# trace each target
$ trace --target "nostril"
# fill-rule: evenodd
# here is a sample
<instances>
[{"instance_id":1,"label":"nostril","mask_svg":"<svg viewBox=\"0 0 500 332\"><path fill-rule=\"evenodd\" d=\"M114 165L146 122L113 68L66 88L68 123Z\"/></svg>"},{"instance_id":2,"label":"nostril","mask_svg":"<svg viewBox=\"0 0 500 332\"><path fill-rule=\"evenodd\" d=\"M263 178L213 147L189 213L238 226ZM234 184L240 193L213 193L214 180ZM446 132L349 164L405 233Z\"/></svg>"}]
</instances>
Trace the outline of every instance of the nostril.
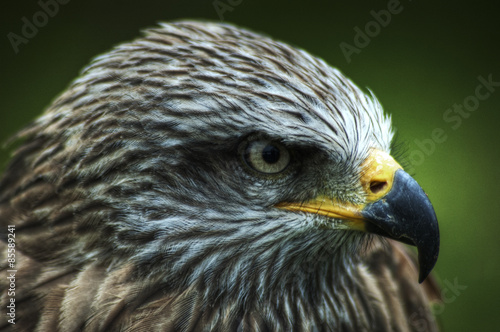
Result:
<instances>
[{"instance_id":1,"label":"nostril","mask_svg":"<svg viewBox=\"0 0 500 332\"><path fill-rule=\"evenodd\" d=\"M384 182L375 181L370 184L370 191L375 194L376 194L385 189L388 184L384 180Z\"/></svg>"}]
</instances>

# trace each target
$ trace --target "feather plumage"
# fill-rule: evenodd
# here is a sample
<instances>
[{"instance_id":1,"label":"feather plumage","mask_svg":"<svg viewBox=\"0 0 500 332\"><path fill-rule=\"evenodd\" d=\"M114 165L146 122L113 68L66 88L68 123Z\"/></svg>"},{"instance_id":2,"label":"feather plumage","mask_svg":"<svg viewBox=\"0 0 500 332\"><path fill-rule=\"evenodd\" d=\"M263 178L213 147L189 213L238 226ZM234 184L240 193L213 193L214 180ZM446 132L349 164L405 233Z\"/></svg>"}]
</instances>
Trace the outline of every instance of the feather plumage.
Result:
<instances>
[{"instance_id":1,"label":"feather plumage","mask_svg":"<svg viewBox=\"0 0 500 332\"><path fill-rule=\"evenodd\" d=\"M417 270L400 245L376 236L335 228L336 221L313 215L298 214L272 208L278 202L291 199L301 201L324 192L343 201L358 203L365 200L359 183L360 166L372 147L388 152L393 134L390 121L373 95L366 95L338 71L303 51L233 26L209 23L181 22L147 30L144 37L119 46L94 60L40 118L18 135L26 140L16 152L0 183L0 212L2 228L15 223L18 247L18 330L71 331L418 331L412 320L426 323L428 332L436 329L427 304L431 297L415 282ZM238 154L238 144L254 136L279 141L293 151L296 162L281 176L257 176L246 168ZM2 290L1 304L4 308L8 298ZM0 288L8 287L3 279Z\"/></svg>"}]
</instances>

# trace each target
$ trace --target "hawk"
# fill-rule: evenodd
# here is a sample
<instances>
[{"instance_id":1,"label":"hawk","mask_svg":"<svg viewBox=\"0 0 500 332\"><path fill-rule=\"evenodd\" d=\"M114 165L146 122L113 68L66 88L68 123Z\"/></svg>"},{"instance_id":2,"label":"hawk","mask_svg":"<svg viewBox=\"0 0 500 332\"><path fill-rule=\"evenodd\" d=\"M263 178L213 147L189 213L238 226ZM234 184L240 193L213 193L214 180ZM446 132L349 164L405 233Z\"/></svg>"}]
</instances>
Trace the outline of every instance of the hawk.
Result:
<instances>
[{"instance_id":1,"label":"hawk","mask_svg":"<svg viewBox=\"0 0 500 332\"><path fill-rule=\"evenodd\" d=\"M0 182L1 251L3 272L14 274L15 297L8 294L13 280L1 277L1 306L4 311L14 298L15 317L7 315L0 327L23 331L436 331L436 326L428 303L437 297L434 282L423 282L435 265L440 245L437 218L425 192L391 155L393 132L390 120L375 97L364 93L340 72L305 51L231 25L183 21L148 29L142 38L118 46L95 59L39 118L16 136L21 140ZM413 245L419 250L417 262L402 243ZM15 248L14 261L7 259L8 248Z\"/></svg>"}]
</instances>

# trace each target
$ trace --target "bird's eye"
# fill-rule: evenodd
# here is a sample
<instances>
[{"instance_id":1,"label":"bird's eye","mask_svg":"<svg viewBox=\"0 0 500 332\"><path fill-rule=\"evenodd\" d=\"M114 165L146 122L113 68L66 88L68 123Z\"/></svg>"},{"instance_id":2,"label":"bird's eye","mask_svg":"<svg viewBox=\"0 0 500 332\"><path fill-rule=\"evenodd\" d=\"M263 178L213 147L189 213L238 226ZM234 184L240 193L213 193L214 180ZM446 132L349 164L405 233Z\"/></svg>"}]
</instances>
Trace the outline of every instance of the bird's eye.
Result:
<instances>
[{"instance_id":1,"label":"bird's eye","mask_svg":"<svg viewBox=\"0 0 500 332\"><path fill-rule=\"evenodd\" d=\"M290 162L290 152L280 143L263 140L250 141L245 149L243 154L245 162L252 168L257 171L262 173L273 174L278 173L286 169Z\"/></svg>"}]
</instances>

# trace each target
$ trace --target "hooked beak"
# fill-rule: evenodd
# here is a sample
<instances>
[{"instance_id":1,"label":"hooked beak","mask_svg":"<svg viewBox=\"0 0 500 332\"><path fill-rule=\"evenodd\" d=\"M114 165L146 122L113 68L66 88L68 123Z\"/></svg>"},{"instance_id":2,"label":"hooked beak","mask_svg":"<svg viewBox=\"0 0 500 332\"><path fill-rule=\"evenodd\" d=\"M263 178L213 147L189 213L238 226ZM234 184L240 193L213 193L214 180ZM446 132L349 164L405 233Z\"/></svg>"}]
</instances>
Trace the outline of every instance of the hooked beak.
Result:
<instances>
[{"instance_id":1,"label":"hooked beak","mask_svg":"<svg viewBox=\"0 0 500 332\"><path fill-rule=\"evenodd\" d=\"M437 219L432 205L426 194L414 179L404 171L398 163L388 154L382 151L373 149L369 157L363 162L362 169L361 184L366 194L366 203L358 205L340 202L330 197L320 196L303 203L281 202L276 207L293 211L299 211L318 214L338 219L344 219L346 227L353 230L363 231L387 237L408 244L416 246L419 254L419 283L423 282L434 266L438 258L440 238Z\"/></svg>"}]
</instances>

